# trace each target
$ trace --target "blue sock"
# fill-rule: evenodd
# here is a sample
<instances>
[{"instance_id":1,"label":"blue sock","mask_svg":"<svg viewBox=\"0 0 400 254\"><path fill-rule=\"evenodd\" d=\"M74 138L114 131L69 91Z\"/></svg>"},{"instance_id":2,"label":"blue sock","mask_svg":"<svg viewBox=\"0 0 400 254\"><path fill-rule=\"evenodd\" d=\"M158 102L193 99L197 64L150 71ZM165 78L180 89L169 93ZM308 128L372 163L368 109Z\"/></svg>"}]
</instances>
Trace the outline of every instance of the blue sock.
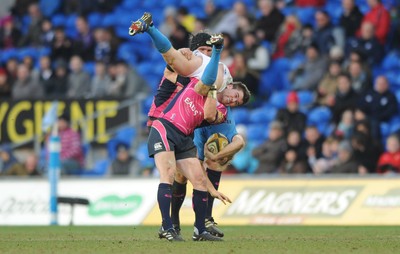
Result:
<instances>
[{"instance_id":1,"label":"blue sock","mask_svg":"<svg viewBox=\"0 0 400 254\"><path fill-rule=\"evenodd\" d=\"M169 184L164 183L160 183L158 189L157 199L161 213L162 217L162 226L164 230L168 230L168 229L172 228L172 224L170 214L170 208L172 193L172 186Z\"/></svg>"},{"instance_id":2,"label":"blue sock","mask_svg":"<svg viewBox=\"0 0 400 254\"><path fill-rule=\"evenodd\" d=\"M205 218L207 206L208 191L201 191L193 189L193 207L195 214L195 226L198 231L199 235L200 234L206 230L205 223Z\"/></svg>"},{"instance_id":3,"label":"blue sock","mask_svg":"<svg viewBox=\"0 0 400 254\"><path fill-rule=\"evenodd\" d=\"M220 55L222 48L220 49L216 49L215 46L213 46L212 53L210 61L206 67L204 72L201 78L202 83L209 86L213 85L217 77L218 71L218 66L220 58Z\"/></svg>"},{"instance_id":4,"label":"blue sock","mask_svg":"<svg viewBox=\"0 0 400 254\"><path fill-rule=\"evenodd\" d=\"M219 184L221 178L222 172L212 170L208 168L207 169L207 175L210 181L213 185L216 190L218 190ZM208 193L208 203L206 215L206 218L211 218L212 216L212 211L214 198Z\"/></svg>"},{"instance_id":5,"label":"blue sock","mask_svg":"<svg viewBox=\"0 0 400 254\"><path fill-rule=\"evenodd\" d=\"M171 214L172 224L179 225L180 225L179 214L180 209L184 201L186 194L186 183L184 184L179 183L175 181L174 181L172 189L171 211Z\"/></svg>"},{"instance_id":6,"label":"blue sock","mask_svg":"<svg viewBox=\"0 0 400 254\"><path fill-rule=\"evenodd\" d=\"M156 27L152 26L150 26L147 30L146 32L149 34L152 39L154 44L158 51L162 54L168 51L172 46L171 42L168 39L168 38L163 35Z\"/></svg>"}]
</instances>

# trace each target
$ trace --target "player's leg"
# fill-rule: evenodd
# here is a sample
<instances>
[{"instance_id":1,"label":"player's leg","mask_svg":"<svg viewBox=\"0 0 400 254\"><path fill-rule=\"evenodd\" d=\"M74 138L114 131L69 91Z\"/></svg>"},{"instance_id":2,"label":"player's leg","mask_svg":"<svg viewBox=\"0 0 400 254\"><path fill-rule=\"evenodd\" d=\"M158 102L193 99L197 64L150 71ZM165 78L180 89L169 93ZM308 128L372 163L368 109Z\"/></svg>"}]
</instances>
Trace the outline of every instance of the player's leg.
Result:
<instances>
[{"instance_id":1,"label":"player's leg","mask_svg":"<svg viewBox=\"0 0 400 254\"><path fill-rule=\"evenodd\" d=\"M129 29L129 34L132 36L136 35L136 34L145 32L149 34L152 40L154 45L157 49L162 55L166 63L170 66L179 74L183 76L188 76L201 66L202 62L202 58L198 57L193 57L190 61L183 55L173 47L171 43L168 38L159 31L153 24L152 17L150 13L145 13L141 18L134 22L132 24Z\"/></svg>"},{"instance_id":2,"label":"player's leg","mask_svg":"<svg viewBox=\"0 0 400 254\"><path fill-rule=\"evenodd\" d=\"M186 196L186 192L187 180L185 176L183 174L179 173L179 168L175 174L175 177L172 188L171 212L172 225L177 233L180 234L180 224L179 213Z\"/></svg>"},{"instance_id":3,"label":"player's leg","mask_svg":"<svg viewBox=\"0 0 400 254\"><path fill-rule=\"evenodd\" d=\"M172 147L167 138L167 133L165 128L160 121L154 121L149 134L148 141L148 145L149 155L154 156L156 166L159 171L160 177L160 183L158 187L157 198L162 219L162 226L159 233L160 238L163 237L170 241L184 241L173 229L170 214L170 207L172 195L172 185L176 168L175 155L171 148Z\"/></svg>"},{"instance_id":4,"label":"player's leg","mask_svg":"<svg viewBox=\"0 0 400 254\"><path fill-rule=\"evenodd\" d=\"M178 167L181 169L185 177L192 183L193 187L193 207L195 214L195 225L193 237L193 241L221 241L222 239L218 237L212 235L206 230L205 223L205 218L207 206L207 200L208 194L206 186L206 177L203 169L198 159L196 158L187 158L183 159L178 159L177 162Z\"/></svg>"},{"instance_id":5,"label":"player's leg","mask_svg":"<svg viewBox=\"0 0 400 254\"><path fill-rule=\"evenodd\" d=\"M212 216L212 212L214 199L209 193L208 196L208 204L206 214L206 218L205 223L207 230L207 231L216 236L223 237L224 233L216 226L217 224L214 220ZM222 172L218 171L215 171L209 168L206 170L207 176L213 185L216 190L218 190Z\"/></svg>"}]
</instances>

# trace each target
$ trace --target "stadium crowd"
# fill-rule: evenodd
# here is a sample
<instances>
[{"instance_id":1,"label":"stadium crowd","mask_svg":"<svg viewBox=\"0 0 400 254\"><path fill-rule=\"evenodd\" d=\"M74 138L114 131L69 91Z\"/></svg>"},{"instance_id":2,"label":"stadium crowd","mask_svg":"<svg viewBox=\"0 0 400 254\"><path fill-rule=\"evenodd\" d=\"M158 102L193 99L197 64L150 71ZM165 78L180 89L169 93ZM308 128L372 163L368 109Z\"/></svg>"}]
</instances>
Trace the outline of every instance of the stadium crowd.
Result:
<instances>
[{"instance_id":1,"label":"stadium crowd","mask_svg":"<svg viewBox=\"0 0 400 254\"><path fill-rule=\"evenodd\" d=\"M16 0L8 15L0 17L0 99L83 98L131 98L143 93L151 98L156 89L164 67L162 60L153 54L150 41L128 37L129 21L144 11L151 11L160 31L168 36L175 48L187 47L190 35L206 29L214 33L223 33L225 40L221 59L229 68L235 81L243 81L254 95L248 106L233 110L238 129L247 139L247 145L232 161L229 173L277 173L281 174L302 173L324 174L329 173L400 173L400 121L398 100L400 96L400 38L399 5L390 0L268 0L220 1L214 0L195 1L174 0L154 1L116 0L112 1L96 0L67 1L55 0ZM10 163L18 163L8 145L1 149L1 174L36 174L41 171L29 165L38 163L28 156L24 170L9 170ZM129 147L121 145L110 170L113 174L141 174L142 170L134 170L129 165L136 159L125 152Z\"/></svg>"}]
</instances>

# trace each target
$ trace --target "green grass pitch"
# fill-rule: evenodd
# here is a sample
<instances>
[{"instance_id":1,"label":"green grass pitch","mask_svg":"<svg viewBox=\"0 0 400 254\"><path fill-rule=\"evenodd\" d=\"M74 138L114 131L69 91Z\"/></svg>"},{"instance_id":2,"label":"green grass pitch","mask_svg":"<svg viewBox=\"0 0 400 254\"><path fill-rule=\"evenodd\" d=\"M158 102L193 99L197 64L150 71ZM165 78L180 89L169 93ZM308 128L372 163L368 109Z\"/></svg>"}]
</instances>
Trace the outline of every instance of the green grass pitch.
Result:
<instances>
[{"instance_id":1,"label":"green grass pitch","mask_svg":"<svg viewBox=\"0 0 400 254\"><path fill-rule=\"evenodd\" d=\"M188 253L192 254L203 253L312 253L375 253L400 253L400 227L350 227L300 226L221 226L225 233L224 242L191 242L191 235L192 227L184 227L182 233L187 242L172 243L157 238L157 227L135 226L128 227L82 226L14 227L0 226L0 253L94 253L143 253L147 254L156 253Z\"/></svg>"}]
</instances>

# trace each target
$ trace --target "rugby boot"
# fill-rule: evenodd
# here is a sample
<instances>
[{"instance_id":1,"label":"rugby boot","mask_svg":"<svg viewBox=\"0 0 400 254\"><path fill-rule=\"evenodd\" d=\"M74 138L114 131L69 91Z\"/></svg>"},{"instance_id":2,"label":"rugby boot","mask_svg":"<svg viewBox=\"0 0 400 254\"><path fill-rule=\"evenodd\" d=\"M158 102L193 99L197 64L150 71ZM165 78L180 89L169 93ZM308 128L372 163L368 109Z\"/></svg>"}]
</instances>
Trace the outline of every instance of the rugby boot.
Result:
<instances>
[{"instance_id":1,"label":"rugby boot","mask_svg":"<svg viewBox=\"0 0 400 254\"><path fill-rule=\"evenodd\" d=\"M209 217L211 218L206 218L205 221L206 230L211 234L218 237L223 237L224 235L224 233L217 227L217 223L214 221L213 217Z\"/></svg>"},{"instance_id":2,"label":"rugby boot","mask_svg":"<svg viewBox=\"0 0 400 254\"><path fill-rule=\"evenodd\" d=\"M192 237L192 240L195 241L223 241L223 239L219 237L212 235L207 231L205 231L200 234L196 234L195 231Z\"/></svg>"},{"instance_id":3,"label":"rugby boot","mask_svg":"<svg viewBox=\"0 0 400 254\"><path fill-rule=\"evenodd\" d=\"M153 25L152 17L151 13L145 12L142 16L141 18L136 21L132 22L132 23L129 29L129 35L132 36L136 35L136 34L145 32L149 27Z\"/></svg>"},{"instance_id":4,"label":"rugby boot","mask_svg":"<svg viewBox=\"0 0 400 254\"><path fill-rule=\"evenodd\" d=\"M158 233L160 239L164 238L171 242L174 241L184 241L184 240L173 228L166 230L164 230L161 226Z\"/></svg>"}]
</instances>

